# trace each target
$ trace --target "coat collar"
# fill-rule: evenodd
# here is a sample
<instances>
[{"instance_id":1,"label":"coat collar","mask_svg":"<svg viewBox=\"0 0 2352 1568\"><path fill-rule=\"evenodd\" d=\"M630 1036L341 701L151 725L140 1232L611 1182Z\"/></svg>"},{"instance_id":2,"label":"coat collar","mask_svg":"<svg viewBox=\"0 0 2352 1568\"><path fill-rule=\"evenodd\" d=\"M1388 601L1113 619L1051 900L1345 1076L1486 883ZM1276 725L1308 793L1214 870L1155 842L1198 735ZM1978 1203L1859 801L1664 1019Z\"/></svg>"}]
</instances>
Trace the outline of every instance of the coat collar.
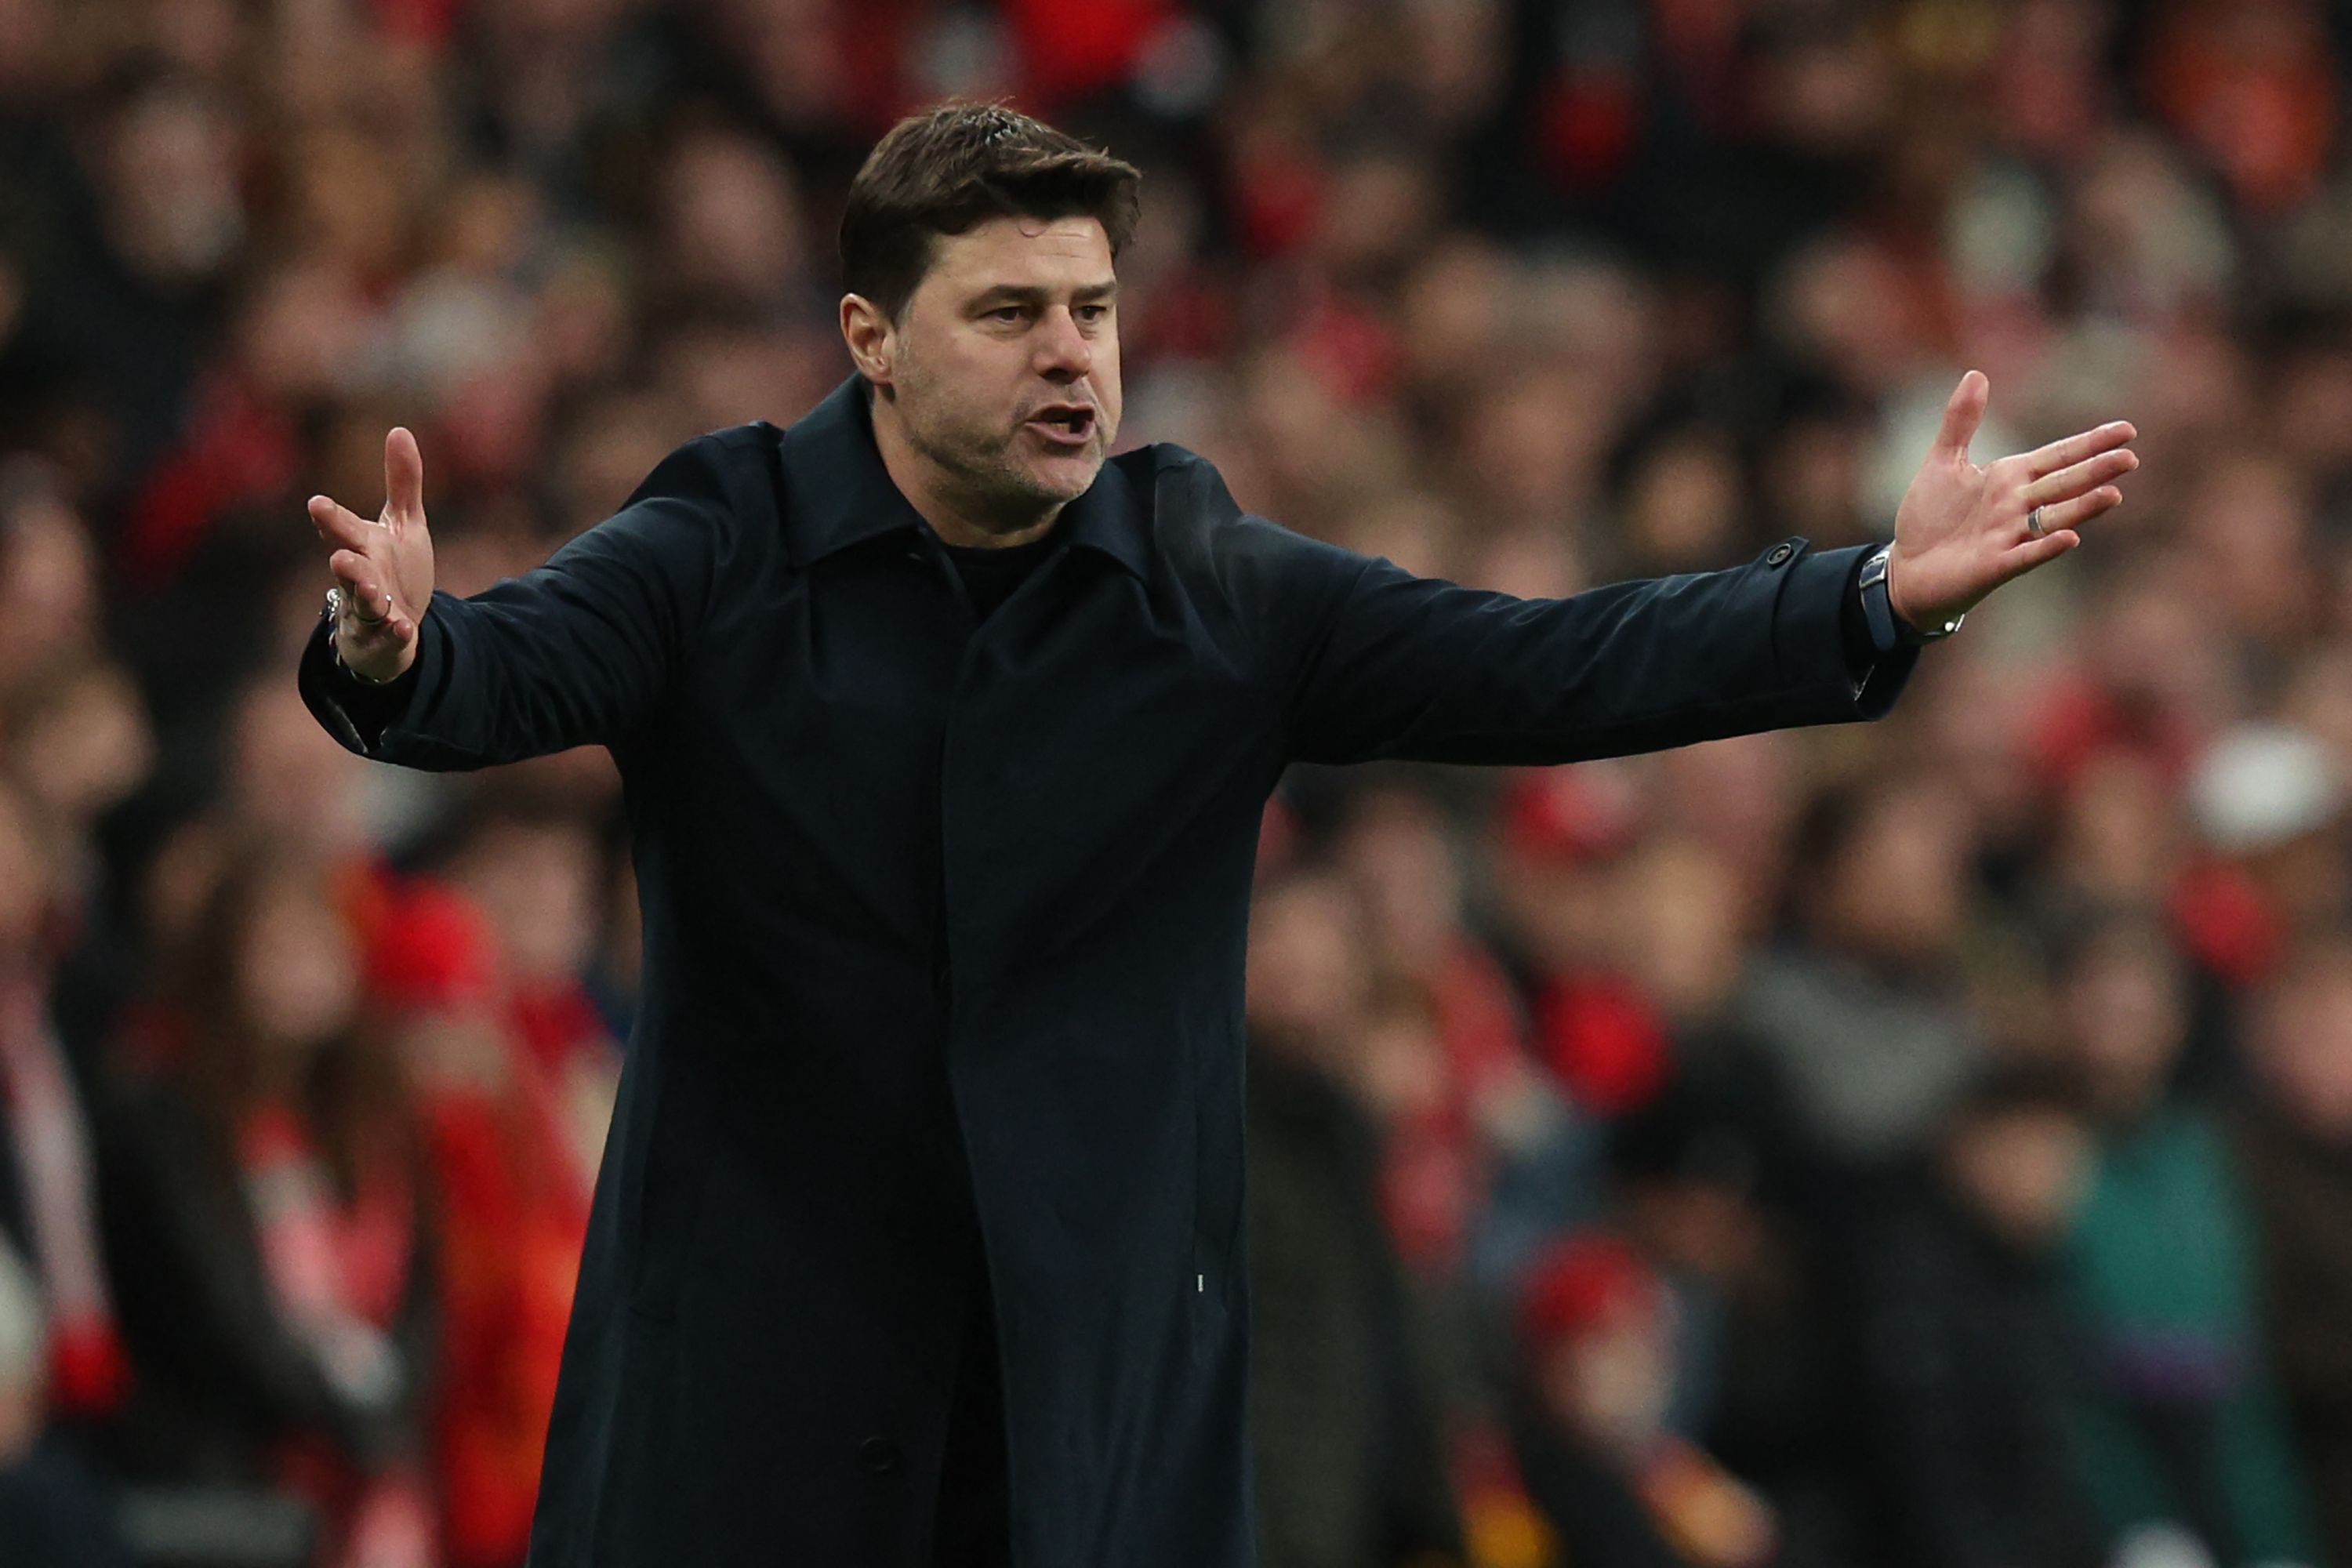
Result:
<instances>
[{"instance_id":1,"label":"coat collar","mask_svg":"<svg viewBox=\"0 0 2352 1568\"><path fill-rule=\"evenodd\" d=\"M927 525L887 474L873 438L869 411L859 376L852 375L785 433L783 456L791 500L790 531L795 563L803 566L863 541L909 529L927 531ZM1139 501L1121 466L1107 462L1087 491L1066 505L1053 532L1074 546L1088 548L1115 560L1139 577L1147 577L1149 557Z\"/></svg>"}]
</instances>

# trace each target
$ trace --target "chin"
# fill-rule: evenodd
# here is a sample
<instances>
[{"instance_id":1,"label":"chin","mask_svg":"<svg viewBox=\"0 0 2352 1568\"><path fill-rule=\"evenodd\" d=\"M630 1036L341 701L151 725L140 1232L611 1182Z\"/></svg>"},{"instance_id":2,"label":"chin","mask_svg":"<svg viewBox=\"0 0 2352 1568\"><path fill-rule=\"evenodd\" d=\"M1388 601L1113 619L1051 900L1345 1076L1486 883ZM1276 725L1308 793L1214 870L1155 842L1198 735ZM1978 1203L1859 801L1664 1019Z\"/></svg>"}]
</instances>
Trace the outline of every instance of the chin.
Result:
<instances>
[{"instance_id":1,"label":"chin","mask_svg":"<svg viewBox=\"0 0 2352 1568\"><path fill-rule=\"evenodd\" d=\"M1050 459L1032 466L1027 476L1040 497L1065 502L1075 500L1091 487L1106 459L1101 452Z\"/></svg>"}]
</instances>

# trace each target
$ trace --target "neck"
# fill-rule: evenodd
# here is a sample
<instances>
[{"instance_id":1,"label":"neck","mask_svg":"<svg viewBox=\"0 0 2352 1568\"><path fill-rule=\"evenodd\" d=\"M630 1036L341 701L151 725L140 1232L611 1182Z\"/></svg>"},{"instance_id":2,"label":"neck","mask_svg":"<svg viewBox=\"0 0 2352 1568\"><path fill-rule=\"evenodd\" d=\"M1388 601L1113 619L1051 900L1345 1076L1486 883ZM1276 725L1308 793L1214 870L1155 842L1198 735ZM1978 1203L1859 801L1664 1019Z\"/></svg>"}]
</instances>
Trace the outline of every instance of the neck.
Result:
<instances>
[{"instance_id":1,"label":"neck","mask_svg":"<svg viewBox=\"0 0 2352 1568\"><path fill-rule=\"evenodd\" d=\"M886 470L898 489L944 543L957 546L1011 547L1040 538L1054 526L1065 503L1057 501L1008 510L1002 502L992 506L977 497L951 473L914 447L894 405L877 391L870 395L871 426Z\"/></svg>"}]
</instances>

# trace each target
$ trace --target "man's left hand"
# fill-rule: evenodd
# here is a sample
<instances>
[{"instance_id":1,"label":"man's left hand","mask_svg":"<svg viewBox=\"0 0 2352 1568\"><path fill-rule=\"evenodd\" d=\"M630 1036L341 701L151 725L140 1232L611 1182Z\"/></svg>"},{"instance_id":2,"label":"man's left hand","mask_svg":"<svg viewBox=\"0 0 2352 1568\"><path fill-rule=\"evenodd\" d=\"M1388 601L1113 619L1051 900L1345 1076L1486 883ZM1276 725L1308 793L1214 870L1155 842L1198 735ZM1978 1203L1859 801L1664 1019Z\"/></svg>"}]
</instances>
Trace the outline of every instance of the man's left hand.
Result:
<instances>
[{"instance_id":1,"label":"man's left hand","mask_svg":"<svg viewBox=\"0 0 2352 1568\"><path fill-rule=\"evenodd\" d=\"M1990 384L1981 372L1969 371L1948 401L1935 445L1913 480L1899 508L1886 579L1890 608L1916 629L1934 627L1963 613L1998 586L2080 545L2079 527L2122 502L2122 493L2112 481L2137 468L2138 458L2126 447L2137 433L2129 422L2113 422L1980 467L1970 459L1968 449L1989 403ZM2037 507L2041 530L2037 537L2028 523Z\"/></svg>"}]
</instances>

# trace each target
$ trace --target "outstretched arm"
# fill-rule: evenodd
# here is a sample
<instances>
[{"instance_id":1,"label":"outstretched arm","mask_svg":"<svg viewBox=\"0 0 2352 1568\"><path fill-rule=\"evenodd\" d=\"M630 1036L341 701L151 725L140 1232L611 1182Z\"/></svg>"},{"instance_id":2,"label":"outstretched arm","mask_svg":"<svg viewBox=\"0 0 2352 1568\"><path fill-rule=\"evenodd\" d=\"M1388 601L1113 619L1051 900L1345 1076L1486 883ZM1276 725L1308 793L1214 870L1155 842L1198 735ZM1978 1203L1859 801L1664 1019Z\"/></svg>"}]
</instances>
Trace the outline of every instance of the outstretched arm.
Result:
<instances>
[{"instance_id":1,"label":"outstretched arm","mask_svg":"<svg viewBox=\"0 0 2352 1568\"><path fill-rule=\"evenodd\" d=\"M1538 764L1652 750L1772 728L1878 718L1892 704L1916 656L1896 647L1856 670L1844 630L1867 547L1813 553L1803 540L1784 541L1741 568L1603 586L1563 600L1528 600L1415 577L1398 567L1252 522L1243 577L1269 595L1259 620L1289 675L1292 755L1311 763L1404 758L1444 762ZM2113 481L2136 466L2130 425L2114 423L1979 468L1966 455L1988 395L1983 376L1971 371L1953 395L1941 433L1899 510L1886 586L1895 615L1923 629L1957 616L2000 584L2075 547L2079 526L2121 501Z\"/></svg>"},{"instance_id":2,"label":"outstretched arm","mask_svg":"<svg viewBox=\"0 0 2352 1568\"><path fill-rule=\"evenodd\" d=\"M312 522L336 549L330 559L346 603L306 648L299 680L310 710L347 749L378 759L436 771L478 767L622 738L648 720L691 647L715 584L722 540L733 516L715 439L703 437L670 454L617 514L568 542L542 566L464 599L432 588L431 548L422 509L422 470L413 437L397 429L387 438L387 501L382 520L372 524L322 496L311 501Z\"/></svg>"}]
</instances>

